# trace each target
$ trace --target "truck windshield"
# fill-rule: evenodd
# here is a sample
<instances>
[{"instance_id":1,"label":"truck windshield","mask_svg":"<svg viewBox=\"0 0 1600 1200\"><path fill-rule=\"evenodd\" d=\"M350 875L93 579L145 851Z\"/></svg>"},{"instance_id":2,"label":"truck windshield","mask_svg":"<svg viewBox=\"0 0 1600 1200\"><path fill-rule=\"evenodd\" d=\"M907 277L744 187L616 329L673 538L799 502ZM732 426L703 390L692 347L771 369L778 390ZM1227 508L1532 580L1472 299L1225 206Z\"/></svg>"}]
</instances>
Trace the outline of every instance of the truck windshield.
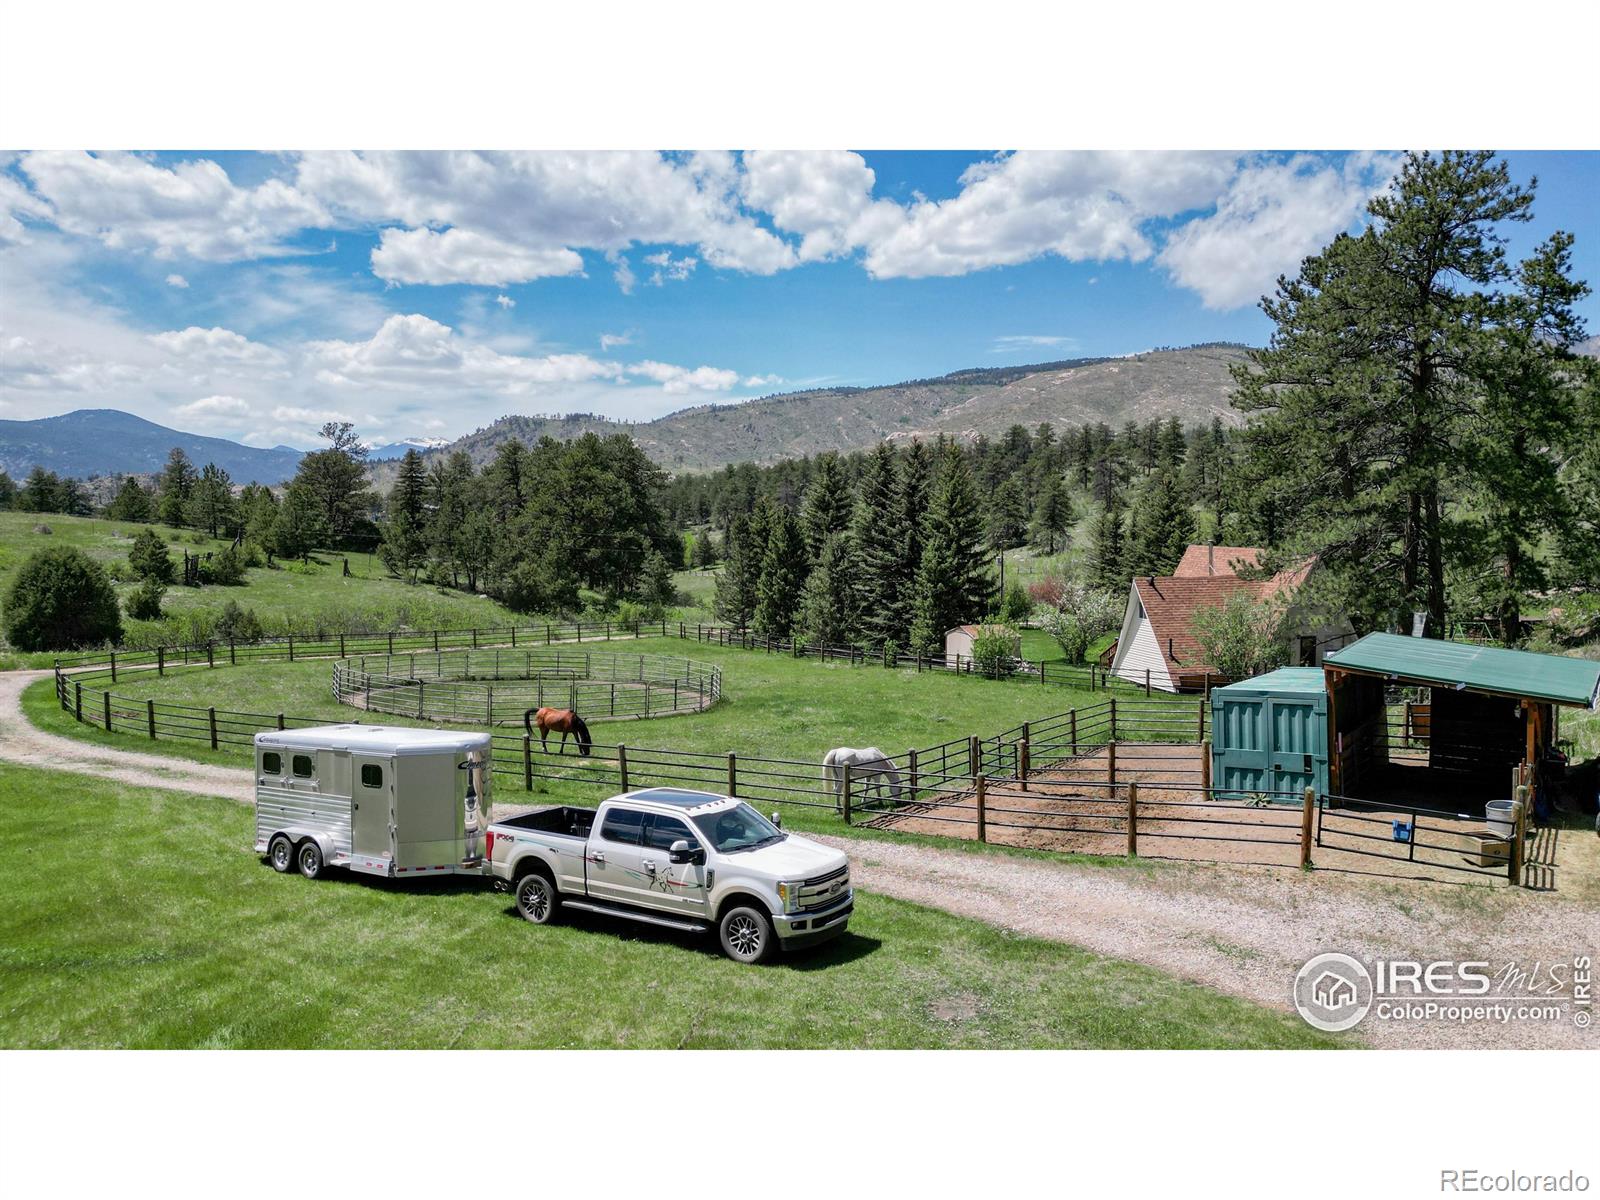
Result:
<instances>
[{"instance_id":1,"label":"truck windshield","mask_svg":"<svg viewBox=\"0 0 1600 1200\"><path fill-rule=\"evenodd\" d=\"M786 835L748 804L741 803L734 808L693 816L692 821L718 853L732 853L783 840Z\"/></svg>"}]
</instances>

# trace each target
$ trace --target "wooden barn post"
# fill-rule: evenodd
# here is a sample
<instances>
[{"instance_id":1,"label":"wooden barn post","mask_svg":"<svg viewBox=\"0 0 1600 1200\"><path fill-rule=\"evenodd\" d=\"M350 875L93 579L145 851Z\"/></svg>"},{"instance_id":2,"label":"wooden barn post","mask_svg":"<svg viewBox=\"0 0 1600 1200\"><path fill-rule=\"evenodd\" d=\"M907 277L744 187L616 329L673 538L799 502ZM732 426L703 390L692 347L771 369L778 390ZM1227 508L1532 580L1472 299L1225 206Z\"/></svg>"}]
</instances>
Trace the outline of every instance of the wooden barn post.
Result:
<instances>
[{"instance_id":1,"label":"wooden barn post","mask_svg":"<svg viewBox=\"0 0 1600 1200\"><path fill-rule=\"evenodd\" d=\"M975 777L980 774L981 756L980 741L977 735L970 735L968 747L969 755L969 777Z\"/></svg>"},{"instance_id":2,"label":"wooden barn post","mask_svg":"<svg viewBox=\"0 0 1600 1200\"><path fill-rule=\"evenodd\" d=\"M977 838L980 842L986 842L986 777L979 775L976 781L975 797Z\"/></svg>"},{"instance_id":3,"label":"wooden barn post","mask_svg":"<svg viewBox=\"0 0 1600 1200\"><path fill-rule=\"evenodd\" d=\"M729 797L737 797L737 767L736 756L735 752L728 752L727 757L727 784Z\"/></svg>"},{"instance_id":4,"label":"wooden barn post","mask_svg":"<svg viewBox=\"0 0 1600 1200\"><path fill-rule=\"evenodd\" d=\"M1024 722L1022 728L1022 736L1018 749L1018 774L1021 791L1027 791L1030 765L1031 722Z\"/></svg>"},{"instance_id":5,"label":"wooden barn post","mask_svg":"<svg viewBox=\"0 0 1600 1200\"><path fill-rule=\"evenodd\" d=\"M1316 794L1314 786L1307 786L1304 790L1300 842L1300 866L1307 869L1311 864L1311 853L1313 822L1316 800Z\"/></svg>"},{"instance_id":6,"label":"wooden barn post","mask_svg":"<svg viewBox=\"0 0 1600 1200\"><path fill-rule=\"evenodd\" d=\"M1522 884L1525 827L1530 791L1524 784L1516 789L1516 810L1508 856L1508 880L1511 885L1516 886Z\"/></svg>"},{"instance_id":7,"label":"wooden barn post","mask_svg":"<svg viewBox=\"0 0 1600 1200\"><path fill-rule=\"evenodd\" d=\"M617 749L620 784L620 790L626 793L629 789L629 775L626 749L624 745L618 744Z\"/></svg>"},{"instance_id":8,"label":"wooden barn post","mask_svg":"<svg viewBox=\"0 0 1600 1200\"><path fill-rule=\"evenodd\" d=\"M1128 785L1127 808L1127 855L1131 857L1138 857L1137 828L1137 815L1138 789L1136 781L1131 781Z\"/></svg>"}]
</instances>

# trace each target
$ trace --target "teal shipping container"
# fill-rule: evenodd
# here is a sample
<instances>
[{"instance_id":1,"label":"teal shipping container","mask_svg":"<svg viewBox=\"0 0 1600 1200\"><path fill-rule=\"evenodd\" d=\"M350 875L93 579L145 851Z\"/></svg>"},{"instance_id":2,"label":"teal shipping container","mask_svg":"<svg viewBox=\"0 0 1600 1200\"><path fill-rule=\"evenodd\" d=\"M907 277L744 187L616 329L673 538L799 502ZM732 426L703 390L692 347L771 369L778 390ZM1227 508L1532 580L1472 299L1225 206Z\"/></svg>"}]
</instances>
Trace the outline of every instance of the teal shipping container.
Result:
<instances>
[{"instance_id":1,"label":"teal shipping container","mask_svg":"<svg viewBox=\"0 0 1600 1200\"><path fill-rule=\"evenodd\" d=\"M1308 785L1320 794L1328 792L1328 703L1323 672L1314 668L1284 668L1211 691L1212 742L1212 787L1231 800L1266 794L1274 803L1299 803Z\"/></svg>"}]
</instances>

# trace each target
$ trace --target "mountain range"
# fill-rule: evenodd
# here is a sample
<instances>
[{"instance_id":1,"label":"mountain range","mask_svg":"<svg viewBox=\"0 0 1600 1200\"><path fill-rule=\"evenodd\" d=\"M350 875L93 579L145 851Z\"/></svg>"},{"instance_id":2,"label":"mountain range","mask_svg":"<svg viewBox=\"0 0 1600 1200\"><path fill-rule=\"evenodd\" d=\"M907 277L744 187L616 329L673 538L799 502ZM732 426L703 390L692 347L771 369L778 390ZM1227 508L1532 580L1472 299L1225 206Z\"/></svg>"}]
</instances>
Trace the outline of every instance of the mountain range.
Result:
<instances>
[{"instance_id":1,"label":"mountain range","mask_svg":"<svg viewBox=\"0 0 1600 1200\"><path fill-rule=\"evenodd\" d=\"M27 421L0 420L0 468L19 481L35 466L78 479L117 474L153 474L162 468L172 447L181 447L198 468L212 462L227 471L235 482L276 483L292 476L303 452L284 446L263 449L175 430L117 409L83 409L56 416Z\"/></svg>"}]
</instances>

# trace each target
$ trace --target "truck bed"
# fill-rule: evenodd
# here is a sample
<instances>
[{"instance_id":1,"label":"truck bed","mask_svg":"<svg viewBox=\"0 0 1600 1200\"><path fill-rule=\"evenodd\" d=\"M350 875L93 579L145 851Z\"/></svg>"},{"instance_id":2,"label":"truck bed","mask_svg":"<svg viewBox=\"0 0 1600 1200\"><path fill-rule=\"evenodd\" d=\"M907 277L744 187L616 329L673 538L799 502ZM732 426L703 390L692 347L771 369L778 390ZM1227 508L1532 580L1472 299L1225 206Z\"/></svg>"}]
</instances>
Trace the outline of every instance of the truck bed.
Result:
<instances>
[{"instance_id":1,"label":"truck bed","mask_svg":"<svg viewBox=\"0 0 1600 1200\"><path fill-rule=\"evenodd\" d=\"M568 806L552 806L502 821L495 821L492 827L503 827L571 837L587 841L597 810Z\"/></svg>"}]
</instances>

